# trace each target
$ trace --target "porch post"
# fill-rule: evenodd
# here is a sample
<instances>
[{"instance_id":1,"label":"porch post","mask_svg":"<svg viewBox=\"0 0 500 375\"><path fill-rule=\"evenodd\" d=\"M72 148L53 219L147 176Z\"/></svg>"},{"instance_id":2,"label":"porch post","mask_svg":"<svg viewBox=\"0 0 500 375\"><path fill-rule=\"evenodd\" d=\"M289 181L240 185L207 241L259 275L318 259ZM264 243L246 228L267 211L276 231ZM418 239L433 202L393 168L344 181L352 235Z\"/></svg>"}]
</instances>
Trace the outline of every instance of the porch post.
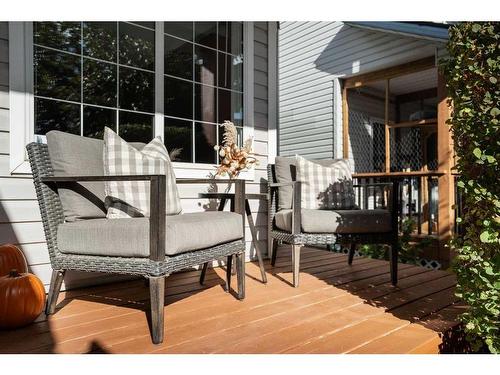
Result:
<instances>
[{"instance_id":1,"label":"porch post","mask_svg":"<svg viewBox=\"0 0 500 375\"><path fill-rule=\"evenodd\" d=\"M455 200L454 193L454 179L451 173L453 153L453 146L449 126L446 122L450 117L450 108L447 102L447 96L445 84L445 80L441 72L438 72L438 109L437 118L438 170L444 172L444 175L438 178L438 229L439 257L442 264L446 267L449 265L452 256L449 247L445 246L451 238L454 225L454 216L453 205Z\"/></svg>"},{"instance_id":2,"label":"porch post","mask_svg":"<svg viewBox=\"0 0 500 375\"><path fill-rule=\"evenodd\" d=\"M342 157L345 159L349 159L349 115L347 95L348 95L346 82L344 82L342 93L342 151L343 149Z\"/></svg>"}]
</instances>

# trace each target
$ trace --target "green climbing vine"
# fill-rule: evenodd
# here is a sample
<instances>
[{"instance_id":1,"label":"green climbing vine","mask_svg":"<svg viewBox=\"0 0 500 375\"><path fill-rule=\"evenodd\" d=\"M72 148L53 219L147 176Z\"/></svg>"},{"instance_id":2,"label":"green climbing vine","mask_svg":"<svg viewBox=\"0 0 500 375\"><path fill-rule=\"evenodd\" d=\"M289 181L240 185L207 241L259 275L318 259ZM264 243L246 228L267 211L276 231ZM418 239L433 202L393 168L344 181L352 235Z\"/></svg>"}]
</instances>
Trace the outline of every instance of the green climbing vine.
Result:
<instances>
[{"instance_id":1,"label":"green climbing vine","mask_svg":"<svg viewBox=\"0 0 500 375\"><path fill-rule=\"evenodd\" d=\"M500 353L500 178L500 127L499 123L500 107L499 101L500 59L500 22L467 22L450 26L448 48L449 57L443 61L442 65L453 110L450 124L457 158L458 187L463 199L463 212L459 220L463 229L462 233L454 238L451 245L457 255L453 266L458 278L457 294L469 307L461 317L467 338L474 350L479 350L484 343L492 353Z\"/></svg>"}]
</instances>

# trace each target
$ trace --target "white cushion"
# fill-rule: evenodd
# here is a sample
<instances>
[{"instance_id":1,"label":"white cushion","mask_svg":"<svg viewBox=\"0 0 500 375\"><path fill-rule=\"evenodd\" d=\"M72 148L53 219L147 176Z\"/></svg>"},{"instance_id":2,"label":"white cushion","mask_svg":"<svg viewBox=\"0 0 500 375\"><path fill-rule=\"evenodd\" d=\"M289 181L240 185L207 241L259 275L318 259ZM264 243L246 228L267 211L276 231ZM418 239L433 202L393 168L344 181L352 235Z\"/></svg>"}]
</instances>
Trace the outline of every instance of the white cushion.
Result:
<instances>
[{"instance_id":1,"label":"white cushion","mask_svg":"<svg viewBox=\"0 0 500 375\"><path fill-rule=\"evenodd\" d=\"M166 211L169 216L181 213L181 203L175 180L175 176L167 150L159 138L155 138L140 151L131 146L113 131L106 126L104 136L104 175L143 175L166 174ZM106 218L111 219L149 216L150 185L149 181L106 181L105 186L107 213Z\"/></svg>"}]
</instances>

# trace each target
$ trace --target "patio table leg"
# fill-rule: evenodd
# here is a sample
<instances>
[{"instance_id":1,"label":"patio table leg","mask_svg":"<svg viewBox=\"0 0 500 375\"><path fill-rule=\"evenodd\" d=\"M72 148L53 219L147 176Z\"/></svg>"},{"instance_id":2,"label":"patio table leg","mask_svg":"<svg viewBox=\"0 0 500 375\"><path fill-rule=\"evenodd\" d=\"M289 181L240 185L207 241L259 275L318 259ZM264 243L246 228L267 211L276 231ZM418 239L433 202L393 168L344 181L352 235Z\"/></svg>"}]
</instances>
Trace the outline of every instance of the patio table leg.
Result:
<instances>
[{"instance_id":1,"label":"patio table leg","mask_svg":"<svg viewBox=\"0 0 500 375\"><path fill-rule=\"evenodd\" d=\"M252 240L255 248L258 259L259 266L263 283L267 283L267 279L266 275L263 261L262 254L259 247L257 239L257 234L255 226L249 204L248 200L246 198L245 203L245 209L248 222L252 236Z\"/></svg>"},{"instance_id":2,"label":"patio table leg","mask_svg":"<svg viewBox=\"0 0 500 375\"><path fill-rule=\"evenodd\" d=\"M199 282L202 286L203 285L208 267L208 262L207 262L203 264ZM218 208L218 211L223 211L225 207L226 202L226 198L221 198Z\"/></svg>"}]
</instances>

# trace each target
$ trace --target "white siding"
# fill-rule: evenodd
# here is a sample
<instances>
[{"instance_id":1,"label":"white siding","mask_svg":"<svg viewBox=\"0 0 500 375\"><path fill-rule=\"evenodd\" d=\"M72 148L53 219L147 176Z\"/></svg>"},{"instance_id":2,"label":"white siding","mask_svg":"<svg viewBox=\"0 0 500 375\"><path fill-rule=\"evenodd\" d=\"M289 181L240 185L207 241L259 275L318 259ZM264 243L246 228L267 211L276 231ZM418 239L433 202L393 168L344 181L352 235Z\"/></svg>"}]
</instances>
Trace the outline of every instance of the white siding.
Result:
<instances>
[{"instance_id":1,"label":"white siding","mask_svg":"<svg viewBox=\"0 0 500 375\"><path fill-rule=\"evenodd\" d=\"M339 137L342 129L334 128L334 80L381 69L426 57L435 54L436 50L440 54L443 48L443 44L376 31L371 31L346 25L341 22L280 22L279 42L279 153L284 156L298 154L313 158L325 158L334 157L334 137ZM336 121L337 127L342 122Z\"/></svg>"},{"instance_id":2,"label":"white siding","mask_svg":"<svg viewBox=\"0 0 500 375\"><path fill-rule=\"evenodd\" d=\"M8 67L8 22L0 22L0 243L13 243L19 245L27 257L31 272L39 276L47 287L49 283L51 270L39 211L32 180L27 176L11 176L9 169L9 108L8 85L9 80ZM268 127L268 24L264 22L255 22L254 27L254 118L255 125L254 138L254 147L259 156L260 165L255 172L255 179L247 182L247 192L265 192L265 186L262 182L266 177L268 141L267 131ZM198 193L206 190L206 186L199 186L180 185L180 191L184 212L191 212L215 208L215 203L205 199L198 199ZM63 288L71 288L110 281L122 277L73 272L68 272ZM267 222L267 209L265 201L250 201L257 227L258 238L262 249L266 250ZM255 256L252 244L250 230L246 227L247 256Z\"/></svg>"}]
</instances>

